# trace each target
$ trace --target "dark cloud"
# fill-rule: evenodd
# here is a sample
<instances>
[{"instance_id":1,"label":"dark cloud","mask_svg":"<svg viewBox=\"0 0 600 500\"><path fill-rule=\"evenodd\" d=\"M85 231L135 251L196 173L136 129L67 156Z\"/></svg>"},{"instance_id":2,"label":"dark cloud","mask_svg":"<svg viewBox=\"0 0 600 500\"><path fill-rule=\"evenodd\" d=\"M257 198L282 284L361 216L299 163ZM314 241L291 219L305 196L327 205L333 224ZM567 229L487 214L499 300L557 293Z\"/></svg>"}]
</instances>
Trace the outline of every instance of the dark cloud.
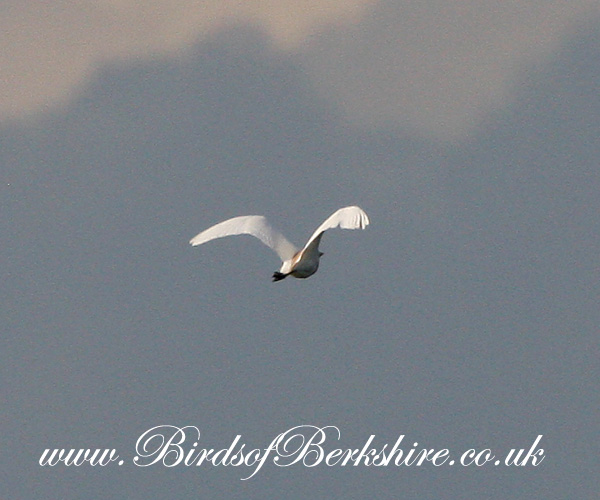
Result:
<instances>
[{"instance_id":1,"label":"dark cloud","mask_svg":"<svg viewBox=\"0 0 600 500\"><path fill-rule=\"evenodd\" d=\"M256 0L237 2L148 0L142 4L129 0L109 1L86 4L74 0L52 3L35 0L27 2L9 2L0 20L4 49L0 57L5 78L0 81L0 120L38 114L73 102L103 64L110 62L184 57L191 46L235 25L262 29L274 49L299 56L315 88L356 123L368 127L399 126L444 140L462 139L475 130L488 114L510 102L512 86L520 81L519 71L544 62L585 20L599 16L596 0L531 0L515 2L461 1L336 0L295 2Z\"/></svg>"},{"instance_id":2,"label":"dark cloud","mask_svg":"<svg viewBox=\"0 0 600 500\"><path fill-rule=\"evenodd\" d=\"M176 57L199 40L205 39L220 30L237 24L263 29L277 47L286 50L296 46L309 35L325 26L338 27L357 21L377 0L306 0L301 3L283 0L248 0L244 2L183 0L175 3L168 0L149 0L143 3L126 0L104 0L93 3L85 3L75 0L48 3L41 0L32 0L27 3L7 0L0 7L0 32L2 36L3 50L0 56L4 77L0 82L0 119L20 118L70 103L106 61L133 60L140 58Z\"/></svg>"},{"instance_id":3,"label":"dark cloud","mask_svg":"<svg viewBox=\"0 0 600 500\"><path fill-rule=\"evenodd\" d=\"M321 92L347 112L355 122L367 128L395 123L426 135L434 135L443 140L462 139L475 131L488 114L510 102L514 86L520 81L522 69L543 63L575 31L586 16L598 16L597 5L592 2L538 1L516 2L464 2L432 1L425 3L384 1L378 3L360 22L348 27L321 32L307 43L304 62Z\"/></svg>"}]
</instances>

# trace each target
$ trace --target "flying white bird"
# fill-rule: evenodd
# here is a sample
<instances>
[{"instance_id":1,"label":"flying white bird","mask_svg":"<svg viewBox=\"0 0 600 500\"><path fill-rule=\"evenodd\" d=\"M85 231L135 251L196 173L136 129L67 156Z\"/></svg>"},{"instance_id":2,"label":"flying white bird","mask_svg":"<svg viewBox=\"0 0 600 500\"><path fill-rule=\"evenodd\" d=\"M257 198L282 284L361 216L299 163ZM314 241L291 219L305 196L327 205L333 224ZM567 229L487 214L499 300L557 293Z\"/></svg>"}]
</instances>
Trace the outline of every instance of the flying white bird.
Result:
<instances>
[{"instance_id":1,"label":"flying white bird","mask_svg":"<svg viewBox=\"0 0 600 500\"><path fill-rule=\"evenodd\" d=\"M273 274L273 281L279 281L290 275L296 278L307 278L317 272L320 257L324 254L318 248L322 236L325 231L332 228L340 227L344 229L365 229L369 222L367 214L360 208L356 206L350 206L339 209L323 222L313 234L303 248L299 250L280 233L271 226L265 217L254 215L236 217L219 223L200 233L190 240L191 245L196 246L215 239L233 235L248 234L257 238L277 253L283 263L279 271Z\"/></svg>"}]
</instances>

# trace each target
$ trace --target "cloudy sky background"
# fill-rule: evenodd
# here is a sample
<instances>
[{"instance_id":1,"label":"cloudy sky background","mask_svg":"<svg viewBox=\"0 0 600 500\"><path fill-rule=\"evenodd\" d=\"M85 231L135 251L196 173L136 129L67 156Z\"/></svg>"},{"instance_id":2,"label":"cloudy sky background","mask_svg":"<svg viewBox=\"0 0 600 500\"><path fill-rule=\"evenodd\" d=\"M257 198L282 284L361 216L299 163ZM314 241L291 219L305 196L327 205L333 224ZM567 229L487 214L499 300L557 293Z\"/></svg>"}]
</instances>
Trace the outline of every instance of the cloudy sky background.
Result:
<instances>
[{"instance_id":1,"label":"cloudy sky background","mask_svg":"<svg viewBox=\"0 0 600 500\"><path fill-rule=\"evenodd\" d=\"M417 498L585 498L597 491L598 325L600 146L600 12L596 1L444 2L145 2L143 8L132 2L1 2L0 129L3 341L1 360L4 429L0 451L5 498L335 498L394 497ZM265 446L279 433L299 424L338 425L342 433L341 447L360 447L371 433L391 444L401 434L428 447L460 451L488 447L501 453L530 445L540 433L548 456L539 468L289 468L266 467L251 483L239 481L242 469L142 470L130 464L102 470L40 468L36 463L44 448L116 448L127 461L133 457L135 440L145 429L162 424L199 426L206 446L225 447L240 433L249 446ZM257 241L240 236L192 249L187 240L215 222L240 214L265 214L294 242L301 244L328 214L349 203L367 210L373 223L365 232L332 232L324 238L322 268L311 279L270 283L277 258Z\"/></svg>"},{"instance_id":2,"label":"cloudy sky background","mask_svg":"<svg viewBox=\"0 0 600 500\"><path fill-rule=\"evenodd\" d=\"M94 3L69 0L49 3L42 0L6 1L2 5L2 51L0 62L4 77L0 85L0 114L17 118L70 100L85 89L103 63L134 58L178 57L219 31L232 26L251 26L265 33L272 49L293 56L317 91L331 99L356 122L371 125L398 124L446 138L473 130L485 114L511 99L513 87L525 71L546 61L585 20L599 15L600 7L596 0L522 1L434 1L422 2L362 0L340 1L188 1L152 0L142 4L128 0L102 0Z\"/></svg>"}]
</instances>

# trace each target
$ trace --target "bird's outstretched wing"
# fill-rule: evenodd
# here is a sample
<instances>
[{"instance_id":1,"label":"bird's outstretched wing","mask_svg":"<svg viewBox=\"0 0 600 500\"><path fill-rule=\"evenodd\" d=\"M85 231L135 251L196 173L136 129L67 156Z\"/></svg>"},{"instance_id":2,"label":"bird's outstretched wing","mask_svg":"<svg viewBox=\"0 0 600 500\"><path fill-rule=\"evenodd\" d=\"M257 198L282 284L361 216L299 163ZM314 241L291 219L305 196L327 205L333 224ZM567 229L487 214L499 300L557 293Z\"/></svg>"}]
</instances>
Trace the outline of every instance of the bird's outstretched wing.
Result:
<instances>
[{"instance_id":1,"label":"bird's outstretched wing","mask_svg":"<svg viewBox=\"0 0 600 500\"><path fill-rule=\"evenodd\" d=\"M196 246L211 240L233 235L248 234L257 238L277 253L282 261L290 260L297 251L297 248L291 243L279 232L273 228L264 216L250 215L237 217L219 223L200 233L190 240L191 245Z\"/></svg>"},{"instance_id":2,"label":"bird's outstretched wing","mask_svg":"<svg viewBox=\"0 0 600 500\"><path fill-rule=\"evenodd\" d=\"M368 224L369 226L369 219L366 213L362 209L357 206L349 206L339 209L334 213L320 225L307 242L304 248L306 248L321 234L325 231L339 226L344 229L365 229Z\"/></svg>"}]
</instances>

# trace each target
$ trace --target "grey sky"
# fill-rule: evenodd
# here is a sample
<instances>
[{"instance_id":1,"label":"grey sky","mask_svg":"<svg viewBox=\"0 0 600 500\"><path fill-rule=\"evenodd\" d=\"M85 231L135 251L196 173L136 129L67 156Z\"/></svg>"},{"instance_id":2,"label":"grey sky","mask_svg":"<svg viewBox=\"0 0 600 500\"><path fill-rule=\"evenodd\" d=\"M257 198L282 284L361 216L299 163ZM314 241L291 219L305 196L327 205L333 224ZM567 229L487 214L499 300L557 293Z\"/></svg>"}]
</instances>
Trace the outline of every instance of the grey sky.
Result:
<instances>
[{"instance_id":1,"label":"grey sky","mask_svg":"<svg viewBox=\"0 0 600 500\"><path fill-rule=\"evenodd\" d=\"M8 498L491 498L591 498L597 491L598 315L600 147L600 31L585 21L514 78L506 97L470 134L441 144L437 132L398 121L355 124L325 86L316 81L303 49L278 48L262 30L238 27L214 32L188 49L185 57L107 62L66 104L19 125L6 123L0 132L1 196L3 346L0 352L4 428L0 445L1 494ZM548 458L538 467L315 468L266 466L252 481L240 481L246 470L220 467L139 469L131 464L136 438L150 427L162 424L199 426L202 446L227 447L238 433L252 447L265 447L277 434L297 425L337 425L342 432L341 447L360 447L372 433L379 443L393 443L400 434L429 448L449 448L455 455L469 448L491 448L500 455L512 448L528 448L539 433ZM229 216L264 213L295 243L302 243L330 212L350 203L366 209L373 223L365 232L332 231L323 238L320 272L309 279L271 283L270 275L280 265L275 255L252 238L228 238L193 249L186 242L201 230ZM116 448L127 464L109 468L42 468L36 463L45 448ZM355 42L332 37L310 43L346 52Z\"/></svg>"}]
</instances>

